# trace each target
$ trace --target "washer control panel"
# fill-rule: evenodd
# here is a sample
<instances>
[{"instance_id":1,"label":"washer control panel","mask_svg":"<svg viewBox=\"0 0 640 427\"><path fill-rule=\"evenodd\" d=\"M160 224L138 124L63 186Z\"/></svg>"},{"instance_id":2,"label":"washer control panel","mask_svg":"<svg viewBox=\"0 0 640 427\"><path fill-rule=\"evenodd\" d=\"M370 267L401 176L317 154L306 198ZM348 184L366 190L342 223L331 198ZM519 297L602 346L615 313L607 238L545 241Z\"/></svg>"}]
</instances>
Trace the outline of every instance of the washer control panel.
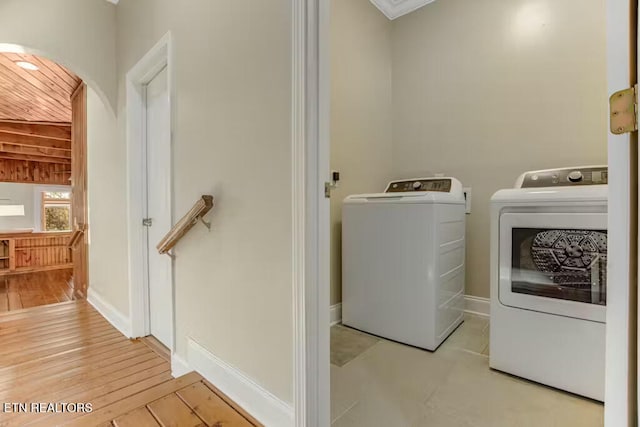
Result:
<instances>
[{"instance_id":1,"label":"washer control panel","mask_svg":"<svg viewBox=\"0 0 640 427\"><path fill-rule=\"evenodd\" d=\"M584 185L604 185L608 184L608 166L594 166L592 167L583 167L567 168L544 170L527 172L520 177L516 184L516 188L531 188Z\"/></svg>"},{"instance_id":2,"label":"washer control panel","mask_svg":"<svg viewBox=\"0 0 640 427\"><path fill-rule=\"evenodd\" d=\"M385 191L387 193L400 192L423 191L450 192L452 185L452 180L449 178L418 178L409 180L395 181L390 182Z\"/></svg>"}]
</instances>

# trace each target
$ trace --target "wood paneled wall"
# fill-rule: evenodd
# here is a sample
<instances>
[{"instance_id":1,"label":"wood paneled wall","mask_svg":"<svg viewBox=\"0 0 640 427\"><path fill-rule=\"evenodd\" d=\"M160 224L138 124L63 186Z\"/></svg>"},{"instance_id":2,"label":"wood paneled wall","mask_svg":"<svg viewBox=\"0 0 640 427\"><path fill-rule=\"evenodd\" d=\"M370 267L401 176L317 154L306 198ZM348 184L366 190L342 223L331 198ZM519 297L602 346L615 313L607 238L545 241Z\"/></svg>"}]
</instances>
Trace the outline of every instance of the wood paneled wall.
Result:
<instances>
[{"instance_id":1,"label":"wood paneled wall","mask_svg":"<svg viewBox=\"0 0 640 427\"><path fill-rule=\"evenodd\" d=\"M0 121L0 181L7 182L69 185L71 174L71 128L69 124L54 124L32 123L9 121Z\"/></svg>"},{"instance_id":2,"label":"wood paneled wall","mask_svg":"<svg viewBox=\"0 0 640 427\"><path fill-rule=\"evenodd\" d=\"M70 235L69 233L51 235L41 234L36 237L15 239L15 262L16 270L39 270L48 269L48 267L70 267L72 261L71 256L71 252L67 245Z\"/></svg>"},{"instance_id":3,"label":"wood paneled wall","mask_svg":"<svg viewBox=\"0 0 640 427\"><path fill-rule=\"evenodd\" d=\"M72 266L72 253L67 244L72 233L7 233L0 235L0 275L25 272L43 271L61 268L68 268Z\"/></svg>"},{"instance_id":4,"label":"wood paneled wall","mask_svg":"<svg viewBox=\"0 0 640 427\"><path fill-rule=\"evenodd\" d=\"M29 183L44 184L69 185L71 174L69 170L69 165L38 162L0 159L0 182L6 182Z\"/></svg>"}]
</instances>

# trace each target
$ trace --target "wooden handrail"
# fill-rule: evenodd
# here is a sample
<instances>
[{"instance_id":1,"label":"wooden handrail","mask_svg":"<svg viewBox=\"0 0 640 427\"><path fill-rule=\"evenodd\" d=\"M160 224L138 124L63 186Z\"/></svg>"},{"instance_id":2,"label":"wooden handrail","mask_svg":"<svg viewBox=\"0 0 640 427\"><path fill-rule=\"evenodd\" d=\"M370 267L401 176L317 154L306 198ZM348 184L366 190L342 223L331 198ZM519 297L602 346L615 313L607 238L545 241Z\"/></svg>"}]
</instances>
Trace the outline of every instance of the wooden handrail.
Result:
<instances>
[{"instance_id":1,"label":"wooden handrail","mask_svg":"<svg viewBox=\"0 0 640 427\"><path fill-rule=\"evenodd\" d=\"M182 217L157 245L157 249L160 254L167 254L178 242L198 221L202 221L205 225L209 226L202 218L213 208L213 196L209 195L203 195L189 211L186 215Z\"/></svg>"},{"instance_id":2,"label":"wooden handrail","mask_svg":"<svg viewBox=\"0 0 640 427\"><path fill-rule=\"evenodd\" d=\"M79 224L69 239L67 246L69 249L73 249L78 242L79 242L81 237L83 236L86 229L86 226L83 224Z\"/></svg>"}]
</instances>

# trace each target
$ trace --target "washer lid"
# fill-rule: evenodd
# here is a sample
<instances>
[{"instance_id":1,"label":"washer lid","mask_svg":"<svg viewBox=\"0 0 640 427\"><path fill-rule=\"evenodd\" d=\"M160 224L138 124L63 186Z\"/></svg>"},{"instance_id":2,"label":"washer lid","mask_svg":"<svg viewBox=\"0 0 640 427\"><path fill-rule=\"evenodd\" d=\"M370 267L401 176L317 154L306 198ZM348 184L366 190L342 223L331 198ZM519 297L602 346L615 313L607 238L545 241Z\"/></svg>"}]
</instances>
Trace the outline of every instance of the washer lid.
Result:
<instances>
[{"instance_id":1,"label":"washer lid","mask_svg":"<svg viewBox=\"0 0 640 427\"><path fill-rule=\"evenodd\" d=\"M386 203L407 204L407 203L420 204L464 204L464 197L460 198L448 193L426 192L398 192L394 193L378 193L351 195L344 199L344 204Z\"/></svg>"},{"instance_id":2,"label":"washer lid","mask_svg":"<svg viewBox=\"0 0 640 427\"><path fill-rule=\"evenodd\" d=\"M449 177L429 177L427 178L415 178L403 180L392 181L388 184L384 193L376 193L352 195L347 197L343 202L348 203L437 203L456 204L465 202L462 184L457 179Z\"/></svg>"}]
</instances>

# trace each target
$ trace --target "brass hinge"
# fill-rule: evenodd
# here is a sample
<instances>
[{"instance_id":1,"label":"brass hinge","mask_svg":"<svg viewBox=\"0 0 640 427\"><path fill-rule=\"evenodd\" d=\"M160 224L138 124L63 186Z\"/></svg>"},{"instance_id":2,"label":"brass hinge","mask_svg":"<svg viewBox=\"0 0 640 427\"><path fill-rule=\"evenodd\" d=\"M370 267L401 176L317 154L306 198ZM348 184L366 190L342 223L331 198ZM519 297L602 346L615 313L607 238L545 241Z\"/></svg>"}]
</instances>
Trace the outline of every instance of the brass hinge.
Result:
<instances>
[{"instance_id":1,"label":"brass hinge","mask_svg":"<svg viewBox=\"0 0 640 427\"><path fill-rule=\"evenodd\" d=\"M638 130L638 126L637 117L638 113L637 90L637 84L632 87L613 93L609 99L610 109L610 129L613 134L622 134L632 132Z\"/></svg>"}]
</instances>

